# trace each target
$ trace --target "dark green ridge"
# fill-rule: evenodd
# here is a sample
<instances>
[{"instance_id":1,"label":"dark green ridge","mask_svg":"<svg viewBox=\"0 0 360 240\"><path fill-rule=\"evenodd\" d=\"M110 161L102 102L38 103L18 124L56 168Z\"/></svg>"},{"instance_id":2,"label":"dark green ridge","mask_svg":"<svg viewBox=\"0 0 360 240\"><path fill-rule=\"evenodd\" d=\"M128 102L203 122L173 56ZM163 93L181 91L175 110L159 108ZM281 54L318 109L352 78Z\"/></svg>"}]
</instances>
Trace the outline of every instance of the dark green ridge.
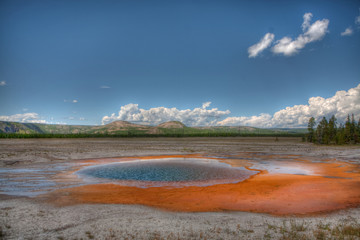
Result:
<instances>
[{"instance_id":1,"label":"dark green ridge","mask_svg":"<svg viewBox=\"0 0 360 240\"><path fill-rule=\"evenodd\" d=\"M277 136L302 137L307 133L307 129L296 129L286 128L266 129L241 126L223 126L201 127L186 127L183 123L174 121L162 123L157 126L152 126L135 124L123 121L117 121L106 125L96 126L70 125L45 124L33 123L28 123L8 122L0 121L0 138L78 138L101 137L210 137L261 136Z\"/></svg>"}]
</instances>

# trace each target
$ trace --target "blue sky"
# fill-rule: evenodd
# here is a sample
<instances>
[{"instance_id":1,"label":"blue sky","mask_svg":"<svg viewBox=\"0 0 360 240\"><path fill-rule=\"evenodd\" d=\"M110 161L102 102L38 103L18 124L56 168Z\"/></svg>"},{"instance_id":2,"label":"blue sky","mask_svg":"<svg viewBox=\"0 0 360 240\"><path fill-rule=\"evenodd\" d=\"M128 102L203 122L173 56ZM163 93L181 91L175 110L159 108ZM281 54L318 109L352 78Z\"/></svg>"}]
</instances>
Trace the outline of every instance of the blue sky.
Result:
<instances>
[{"instance_id":1,"label":"blue sky","mask_svg":"<svg viewBox=\"0 0 360 240\"><path fill-rule=\"evenodd\" d=\"M168 120L180 120L190 125L251 125L263 127L295 127L304 125L304 120L294 120L294 111L306 119L310 114L325 115L335 114L340 120L349 113L360 117L359 103L360 63L360 1L185 1L140 1L65 1L38 0L26 1L11 0L0 2L0 120L77 124L100 124L118 120L125 120L148 124L155 124ZM342 99L340 89L352 96L351 100L339 103ZM287 120L279 122L276 117L277 112ZM260 45L265 36L270 37L267 44ZM253 45L257 52L251 56L250 50ZM329 104L341 106L333 109ZM326 100L314 100L318 96ZM319 102L309 103L309 99ZM303 106L301 110L293 106ZM286 112L287 106L292 111ZM305 15L310 17L307 21Z\"/></svg>"}]
</instances>

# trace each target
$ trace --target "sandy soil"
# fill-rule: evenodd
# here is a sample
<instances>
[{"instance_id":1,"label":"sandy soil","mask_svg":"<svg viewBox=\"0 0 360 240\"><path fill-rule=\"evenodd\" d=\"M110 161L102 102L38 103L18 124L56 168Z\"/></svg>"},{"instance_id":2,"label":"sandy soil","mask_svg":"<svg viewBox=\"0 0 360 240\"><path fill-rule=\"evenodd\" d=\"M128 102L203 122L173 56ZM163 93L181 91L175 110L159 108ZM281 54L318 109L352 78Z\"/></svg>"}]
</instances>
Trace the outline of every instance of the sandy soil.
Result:
<instances>
[{"instance_id":1,"label":"sandy soil","mask_svg":"<svg viewBox=\"0 0 360 240\"><path fill-rule=\"evenodd\" d=\"M192 213L170 212L144 206L134 205L106 204L85 204L60 207L46 202L38 198L0 195L0 239L183 239L318 239L335 238L360 239L360 209L348 209L325 215L301 217L277 217L265 214L241 212L200 212ZM355 164L360 164L360 146L315 146L307 143L303 143L297 138L282 138L277 142L272 138L182 138L178 139L162 138L145 139L23 139L0 140L0 165L1 169L0 178L6 182L6 169L39 167L52 163L67 163L81 159L111 157L157 155L168 154L214 154L218 156L246 152L261 152L277 154L296 154L323 159L333 158Z\"/></svg>"}]
</instances>

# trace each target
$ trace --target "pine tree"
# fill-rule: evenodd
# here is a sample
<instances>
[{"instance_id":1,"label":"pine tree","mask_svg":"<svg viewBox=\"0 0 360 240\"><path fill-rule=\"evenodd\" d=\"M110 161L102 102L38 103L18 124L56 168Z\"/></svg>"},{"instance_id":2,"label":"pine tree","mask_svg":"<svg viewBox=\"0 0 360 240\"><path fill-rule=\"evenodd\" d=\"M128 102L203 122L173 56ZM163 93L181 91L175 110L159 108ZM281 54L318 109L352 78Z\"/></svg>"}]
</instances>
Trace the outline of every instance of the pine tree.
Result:
<instances>
[{"instance_id":1,"label":"pine tree","mask_svg":"<svg viewBox=\"0 0 360 240\"><path fill-rule=\"evenodd\" d=\"M337 120L333 114L329 121L328 126L329 130L328 128L329 134L329 142L332 143L330 142L335 142L335 140L337 132L337 124L336 122Z\"/></svg>"},{"instance_id":2,"label":"pine tree","mask_svg":"<svg viewBox=\"0 0 360 240\"><path fill-rule=\"evenodd\" d=\"M314 116L313 118L312 116L309 120L308 125L308 142L315 142L315 135L314 126L316 125L315 120Z\"/></svg>"},{"instance_id":3,"label":"pine tree","mask_svg":"<svg viewBox=\"0 0 360 240\"><path fill-rule=\"evenodd\" d=\"M360 143L360 118L358 122L355 121L354 114L348 114L345 124L341 123L338 127L336 118L334 115L327 121L326 117L323 117L321 121L318 124L314 131L315 124L316 125L314 117L310 117L308 124L308 130L307 141L322 144L327 144L334 143L338 145L353 143L356 144Z\"/></svg>"},{"instance_id":4,"label":"pine tree","mask_svg":"<svg viewBox=\"0 0 360 240\"><path fill-rule=\"evenodd\" d=\"M352 139L356 145L359 141L359 133L357 127L358 123L356 123L355 118L353 113L352 116L351 126L352 130Z\"/></svg>"},{"instance_id":5,"label":"pine tree","mask_svg":"<svg viewBox=\"0 0 360 240\"><path fill-rule=\"evenodd\" d=\"M344 132L345 143L350 143L352 139L352 129L351 124L352 126L350 119L350 114L349 116L348 114L347 119L345 123L345 127Z\"/></svg>"},{"instance_id":6,"label":"pine tree","mask_svg":"<svg viewBox=\"0 0 360 240\"><path fill-rule=\"evenodd\" d=\"M360 142L360 138L359 140L360 136L360 117L359 120L357 124L356 131L357 129L358 142Z\"/></svg>"},{"instance_id":7,"label":"pine tree","mask_svg":"<svg viewBox=\"0 0 360 240\"><path fill-rule=\"evenodd\" d=\"M340 125L337 130L337 133L335 139L337 145L341 145L345 144L346 140L345 142L345 128L343 124L340 124Z\"/></svg>"},{"instance_id":8,"label":"pine tree","mask_svg":"<svg viewBox=\"0 0 360 240\"><path fill-rule=\"evenodd\" d=\"M318 143L323 144L328 144L329 142L329 131L327 119L324 116L323 118L318 125L316 131L316 135Z\"/></svg>"}]
</instances>

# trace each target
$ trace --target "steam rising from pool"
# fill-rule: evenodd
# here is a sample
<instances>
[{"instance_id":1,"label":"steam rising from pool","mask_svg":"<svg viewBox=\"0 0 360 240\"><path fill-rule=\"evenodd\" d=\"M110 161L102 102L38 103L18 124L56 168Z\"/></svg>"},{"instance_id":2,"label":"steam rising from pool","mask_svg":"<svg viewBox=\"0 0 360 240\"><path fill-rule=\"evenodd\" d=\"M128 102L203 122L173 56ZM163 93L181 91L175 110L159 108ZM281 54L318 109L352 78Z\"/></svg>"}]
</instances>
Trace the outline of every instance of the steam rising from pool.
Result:
<instances>
[{"instance_id":1,"label":"steam rising from pool","mask_svg":"<svg viewBox=\"0 0 360 240\"><path fill-rule=\"evenodd\" d=\"M232 183L236 183L244 180L257 173L257 171L248 170L242 167L231 167L230 165L209 159L181 159L171 158L173 159L149 160L125 162L96 166L85 168L77 172L80 176L92 181L106 180L124 185L143 187L148 187L171 186L177 187L188 186L205 186L217 184Z\"/></svg>"}]
</instances>

